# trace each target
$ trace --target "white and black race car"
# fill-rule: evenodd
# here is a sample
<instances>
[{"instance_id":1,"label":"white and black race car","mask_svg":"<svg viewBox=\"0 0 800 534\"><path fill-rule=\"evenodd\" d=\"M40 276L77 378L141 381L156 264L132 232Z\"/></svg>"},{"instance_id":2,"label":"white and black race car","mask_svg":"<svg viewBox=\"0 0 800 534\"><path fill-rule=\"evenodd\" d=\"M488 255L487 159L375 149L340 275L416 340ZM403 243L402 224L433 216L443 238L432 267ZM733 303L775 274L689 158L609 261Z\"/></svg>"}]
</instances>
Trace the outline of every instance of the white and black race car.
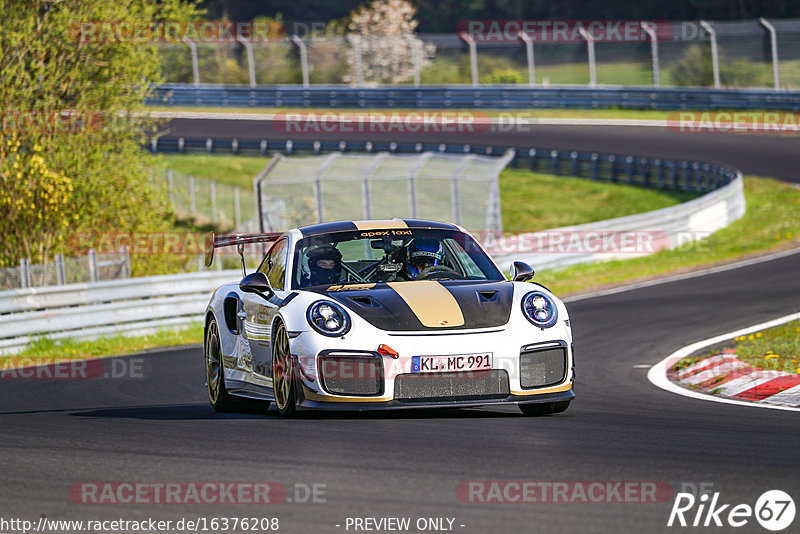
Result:
<instances>
[{"instance_id":1,"label":"white and black race car","mask_svg":"<svg viewBox=\"0 0 800 534\"><path fill-rule=\"evenodd\" d=\"M247 399L275 403L281 415L291 416L298 410L312 408L347 410L472 406L515 404L527 415L544 415L565 411L573 397L574 370L572 336L567 309L546 287L530 282L534 271L522 262L514 263L510 282L478 243L462 228L453 224L407 219L332 222L303 227L280 234L216 236L205 260L210 266L215 248L236 245L242 255L245 244L270 243L259 269L236 282L223 285L214 292L205 315L204 351L208 393L213 408L218 412L235 410Z\"/></svg>"}]
</instances>

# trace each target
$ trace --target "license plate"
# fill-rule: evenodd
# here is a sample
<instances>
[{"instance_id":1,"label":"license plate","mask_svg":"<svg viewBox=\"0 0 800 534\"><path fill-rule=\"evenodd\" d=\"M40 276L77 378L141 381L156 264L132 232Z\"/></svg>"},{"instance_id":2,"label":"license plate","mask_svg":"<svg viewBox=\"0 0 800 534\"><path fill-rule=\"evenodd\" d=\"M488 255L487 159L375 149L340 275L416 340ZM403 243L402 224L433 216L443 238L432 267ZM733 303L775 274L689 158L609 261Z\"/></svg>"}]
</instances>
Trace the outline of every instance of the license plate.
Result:
<instances>
[{"instance_id":1,"label":"license plate","mask_svg":"<svg viewBox=\"0 0 800 534\"><path fill-rule=\"evenodd\" d=\"M412 362L411 371L415 373L430 372L476 371L477 370L488 370L492 368L492 353L480 353L478 354L455 355L433 356L412 356Z\"/></svg>"}]
</instances>

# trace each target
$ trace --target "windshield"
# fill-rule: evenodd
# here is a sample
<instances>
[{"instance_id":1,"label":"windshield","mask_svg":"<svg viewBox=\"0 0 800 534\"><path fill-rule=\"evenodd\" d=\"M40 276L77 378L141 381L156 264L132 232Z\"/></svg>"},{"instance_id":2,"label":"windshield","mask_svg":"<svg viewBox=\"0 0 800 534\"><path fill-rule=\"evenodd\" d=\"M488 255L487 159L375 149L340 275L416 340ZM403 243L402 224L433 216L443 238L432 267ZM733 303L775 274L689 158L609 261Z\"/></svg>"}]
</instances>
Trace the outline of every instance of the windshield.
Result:
<instances>
[{"instance_id":1,"label":"windshield","mask_svg":"<svg viewBox=\"0 0 800 534\"><path fill-rule=\"evenodd\" d=\"M389 229L362 231L340 232L304 238L296 245L292 278L293 289L327 285L409 281L414 280L505 280L503 276L469 234L451 230L411 229Z\"/></svg>"}]
</instances>

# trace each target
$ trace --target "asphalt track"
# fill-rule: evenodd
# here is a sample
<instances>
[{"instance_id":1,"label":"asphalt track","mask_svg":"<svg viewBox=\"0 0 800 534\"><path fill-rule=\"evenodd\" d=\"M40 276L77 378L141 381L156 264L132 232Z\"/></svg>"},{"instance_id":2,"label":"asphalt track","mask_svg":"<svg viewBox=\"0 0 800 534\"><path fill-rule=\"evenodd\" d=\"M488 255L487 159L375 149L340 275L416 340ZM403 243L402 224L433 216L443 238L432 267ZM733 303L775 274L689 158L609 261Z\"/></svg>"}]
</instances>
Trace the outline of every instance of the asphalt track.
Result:
<instances>
[{"instance_id":1,"label":"asphalt track","mask_svg":"<svg viewBox=\"0 0 800 534\"><path fill-rule=\"evenodd\" d=\"M789 182L800 182L800 136L787 134L705 132L683 133L672 129L646 126L601 126L527 124L511 126L491 126L486 131L462 132L457 134L442 132L426 132L402 134L372 133L344 131L325 134L328 139L339 140L460 143L480 145L511 146L526 149L530 147L595 151L602 153L631 154L639 156L695 160L732 165L746 174L775 177ZM268 120L193 119L179 118L170 121L164 125L165 138L270 139L321 139L321 135L308 130L307 125L300 126L300 133L284 122Z\"/></svg>"},{"instance_id":2,"label":"asphalt track","mask_svg":"<svg viewBox=\"0 0 800 534\"><path fill-rule=\"evenodd\" d=\"M451 517L456 532L652 532L682 530L666 527L672 503L472 504L459 501L455 490L461 482L475 480L578 481L664 481L679 492L684 484L711 484L723 503L752 505L765 490L781 489L798 499L797 455L800 450L800 422L794 413L705 402L678 396L654 387L646 380L647 367L683 345L800 310L800 253L782 258L712 274L572 302L568 305L574 327L577 364L576 400L565 414L543 418L524 418L514 407L426 412L343 414L318 413L299 420L282 420L276 413L217 416L209 408L205 393L201 349L193 348L116 359L129 364L141 358L144 377L84 380L0 380L0 454L3 460L0 488L0 518L124 519L237 516L280 517L282 532L344 532L346 517ZM84 505L71 502L68 488L80 481L278 481L292 490L295 484L326 484L326 502L254 505ZM765 532L753 519L737 532ZM670 147L654 144L649 152L670 157ZM735 164L734 155L720 150L720 160ZM584 148L579 138L569 145L564 147ZM617 145L617 150L636 151L634 146ZM608 140L596 139L595 151Z\"/></svg>"}]
</instances>

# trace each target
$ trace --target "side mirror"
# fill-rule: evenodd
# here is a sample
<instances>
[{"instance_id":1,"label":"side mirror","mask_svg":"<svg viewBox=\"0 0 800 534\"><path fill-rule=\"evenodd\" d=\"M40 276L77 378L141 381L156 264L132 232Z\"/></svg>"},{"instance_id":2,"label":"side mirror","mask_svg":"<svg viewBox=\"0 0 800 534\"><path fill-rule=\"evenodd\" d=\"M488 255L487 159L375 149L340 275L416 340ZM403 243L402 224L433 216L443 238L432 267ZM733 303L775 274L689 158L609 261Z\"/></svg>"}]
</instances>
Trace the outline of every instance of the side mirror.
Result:
<instances>
[{"instance_id":1,"label":"side mirror","mask_svg":"<svg viewBox=\"0 0 800 534\"><path fill-rule=\"evenodd\" d=\"M245 292L255 293L265 299L269 299L270 296L274 295L274 292L266 275L261 272L254 272L244 277L239 284L240 289Z\"/></svg>"},{"instance_id":2,"label":"side mirror","mask_svg":"<svg viewBox=\"0 0 800 534\"><path fill-rule=\"evenodd\" d=\"M510 273L512 281L518 281L523 282L531 280L534 277L535 273L534 269L526 263L519 261L514 261L512 264Z\"/></svg>"}]
</instances>

